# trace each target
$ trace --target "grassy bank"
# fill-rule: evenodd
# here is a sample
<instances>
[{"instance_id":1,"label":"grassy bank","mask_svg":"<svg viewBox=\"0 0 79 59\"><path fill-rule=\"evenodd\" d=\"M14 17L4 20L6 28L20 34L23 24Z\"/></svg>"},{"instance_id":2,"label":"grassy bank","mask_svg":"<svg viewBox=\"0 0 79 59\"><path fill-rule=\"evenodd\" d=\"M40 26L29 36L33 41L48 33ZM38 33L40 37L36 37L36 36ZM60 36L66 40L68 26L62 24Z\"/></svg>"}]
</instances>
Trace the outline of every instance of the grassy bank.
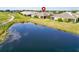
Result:
<instances>
[{"instance_id":1,"label":"grassy bank","mask_svg":"<svg viewBox=\"0 0 79 59\"><path fill-rule=\"evenodd\" d=\"M7 31L10 26L14 24L14 22L11 22L7 24L0 27L0 43L2 43L4 41L7 34Z\"/></svg>"},{"instance_id":2,"label":"grassy bank","mask_svg":"<svg viewBox=\"0 0 79 59\"><path fill-rule=\"evenodd\" d=\"M14 13L15 20L13 21L16 23L21 23L28 22L30 19L30 17L24 16L18 13Z\"/></svg>"},{"instance_id":3,"label":"grassy bank","mask_svg":"<svg viewBox=\"0 0 79 59\"><path fill-rule=\"evenodd\" d=\"M20 22L21 23L27 22L28 19L29 19L29 17L26 17L16 12L12 13L7 12L7 14L4 14L4 13L6 13L6 12L2 12L5 16L7 16L8 14L13 15L16 18L12 21L4 25L2 25L0 24L1 26L0 26L0 43L2 43L4 41L7 33L7 31L11 25L13 25L14 23L17 23ZM5 17L5 20L2 20L3 22L6 22L9 17ZM0 20L1 21L1 20ZM1 23L2 23L2 22Z\"/></svg>"},{"instance_id":4,"label":"grassy bank","mask_svg":"<svg viewBox=\"0 0 79 59\"><path fill-rule=\"evenodd\" d=\"M13 24L18 22L26 22L26 19L27 19L26 17L18 13L15 13L16 12L12 13L12 14L8 12L2 12L4 14L5 13L5 16L7 16L7 14L10 14L13 15L15 18L12 22L10 22L4 25L2 25L0 24L0 35L3 33ZM9 17L6 18L6 17L4 17L6 22ZM6 13L8 13L6 14ZM1 21L1 20L0 21Z\"/></svg>"},{"instance_id":5,"label":"grassy bank","mask_svg":"<svg viewBox=\"0 0 79 59\"><path fill-rule=\"evenodd\" d=\"M77 23L72 23L60 22L47 19L32 19L31 17L30 22L37 24L42 25L52 28L53 28L67 32L69 32L75 34L79 34L79 24Z\"/></svg>"}]
</instances>

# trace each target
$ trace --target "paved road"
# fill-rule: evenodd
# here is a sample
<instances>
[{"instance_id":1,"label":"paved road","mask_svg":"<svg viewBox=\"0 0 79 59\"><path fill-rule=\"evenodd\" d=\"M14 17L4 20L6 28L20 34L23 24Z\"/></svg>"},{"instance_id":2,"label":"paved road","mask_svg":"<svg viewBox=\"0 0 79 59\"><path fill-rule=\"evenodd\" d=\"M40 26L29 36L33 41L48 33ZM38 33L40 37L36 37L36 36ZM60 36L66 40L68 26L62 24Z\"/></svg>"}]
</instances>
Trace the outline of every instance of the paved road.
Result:
<instances>
[{"instance_id":1,"label":"paved road","mask_svg":"<svg viewBox=\"0 0 79 59\"><path fill-rule=\"evenodd\" d=\"M12 16L8 19L7 18L8 21L1 24L2 25L4 25L14 20L14 18L16 17Z\"/></svg>"},{"instance_id":2,"label":"paved road","mask_svg":"<svg viewBox=\"0 0 79 59\"><path fill-rule=\"evenodd\" d=\"M14 21L14 16L11 16L8 20L7 22L2 23L3 25L8 23L12 21L13 19Z\"/></svg>"}]
</instances>

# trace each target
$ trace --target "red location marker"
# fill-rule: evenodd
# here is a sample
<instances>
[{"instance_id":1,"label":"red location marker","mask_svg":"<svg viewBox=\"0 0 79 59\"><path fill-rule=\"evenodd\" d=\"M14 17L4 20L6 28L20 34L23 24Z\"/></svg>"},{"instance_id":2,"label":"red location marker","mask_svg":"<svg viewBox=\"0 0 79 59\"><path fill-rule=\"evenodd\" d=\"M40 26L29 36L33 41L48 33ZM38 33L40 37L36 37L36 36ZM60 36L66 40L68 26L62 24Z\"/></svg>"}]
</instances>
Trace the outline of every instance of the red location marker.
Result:
<instances>
[{"instance_id":1,"label":"red location marker","mask_svg":"<svg viewBox=\"0 0 79 59\"><path fill-rule=\"evenodd\" d=\"M42 7L42 12L45 12L46 11L46 7Z\"/></svg>"}]
</instances>

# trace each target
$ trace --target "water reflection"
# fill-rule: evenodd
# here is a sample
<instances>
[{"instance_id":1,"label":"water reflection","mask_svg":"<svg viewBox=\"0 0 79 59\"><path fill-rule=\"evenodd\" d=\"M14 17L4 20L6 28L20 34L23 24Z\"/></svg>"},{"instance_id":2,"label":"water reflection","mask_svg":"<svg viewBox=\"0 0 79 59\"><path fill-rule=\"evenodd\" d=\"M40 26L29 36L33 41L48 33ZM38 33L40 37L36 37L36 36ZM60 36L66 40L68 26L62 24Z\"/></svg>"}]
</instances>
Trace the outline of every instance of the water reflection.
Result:
<instances>
[{"instance_id":1,"label":"water reflection","mask_svg":"<svg viewBox=\"0 0 79 59\"><path fill-rule=\"evenodd\" d=\"M7 44L8 43L10 43L16 40L18 41L21 37L20 33L15 31L11 32L10 30L9 34L8 34L6 39L7 39ZM12 39L9 39L7 38L11 38Z\"/></svg>"},{"instance_id":2,"label":"water reflection","mask_svg":"<svg viewBox=\"0 0 79 59\"><path fill-rule=\"evenodd\" d=\"M14 24L14 25L10 27L8 31L9 31L9 35L8 33L6 40L7 38L6 42L1 45L0 50L1 51L79 51L79 37L75 35L69 34L71 33L66 33L61 31L55 30L57 29L53 29L46 27L42 26L33 24L31 23L27 23L23 24L21 23L17 23L19 24Z\"/></svg>"}]
</instances>

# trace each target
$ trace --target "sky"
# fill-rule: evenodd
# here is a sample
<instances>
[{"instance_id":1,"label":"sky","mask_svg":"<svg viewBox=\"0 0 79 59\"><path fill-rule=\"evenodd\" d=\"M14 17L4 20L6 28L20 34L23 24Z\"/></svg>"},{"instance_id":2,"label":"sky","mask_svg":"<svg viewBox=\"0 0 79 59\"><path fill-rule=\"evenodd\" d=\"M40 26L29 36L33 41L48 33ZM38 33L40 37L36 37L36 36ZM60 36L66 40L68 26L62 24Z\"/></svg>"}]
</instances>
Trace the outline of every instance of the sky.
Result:
<instances>
[{"instance_id":1,"label":"sky","mask_svg":"<svg viewBox=\"0 0 79 59\"><path fill-rule=\"evenodd\" d=\"M13 10L41 10L42 7L0 7L0 10L8 10L6 9ZM79 7L46 7L46 10L79 10Z\"/></svg>"},{"instance_id":2,"label":"sky","mask_svg":"<svg viewBox=\"0 0 79 59\"><path fill-rule=\"evenodd\" d=\"M8 9L13 10L24 10L22 9L29 10L41 10L41 7L46 7L46 10L79 10L79 1L78 3L79 0L0 0L0 10L4 10Z\"/></svg>"}]
</instances>

